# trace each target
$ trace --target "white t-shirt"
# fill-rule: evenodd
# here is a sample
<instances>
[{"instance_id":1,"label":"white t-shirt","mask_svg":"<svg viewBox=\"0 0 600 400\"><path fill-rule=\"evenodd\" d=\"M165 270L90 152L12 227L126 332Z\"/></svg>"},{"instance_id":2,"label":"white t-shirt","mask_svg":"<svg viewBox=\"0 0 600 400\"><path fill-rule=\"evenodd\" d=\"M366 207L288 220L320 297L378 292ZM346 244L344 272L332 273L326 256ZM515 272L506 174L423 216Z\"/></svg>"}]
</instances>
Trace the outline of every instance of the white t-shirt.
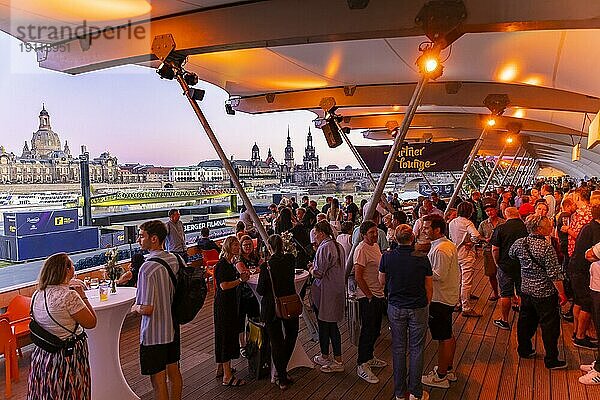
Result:
<instances>
[{"instance_id":1,"label":"white t-shirt","mask_svg":"<svg viewBox=\"0 0 600 400\"><path fill-rule=\"evenodd\" d=\"M34 318L43 328L62 339L68 339L72 334L58 325L51 319L46 310L44 294L45 291L46 295L48 310L55 320L70 331L79 334L84 330L80 325L75 332L76 323L72 316L86 307L86 305L77 292L69 289L68 285L48 285L44 291L39 291L35 294L35 298L33 304L33 312Z\"/></svg>"},{"instance_id":2,"label":"white t-shirt","mask_svg":"<svg viewBox=\"0 0 600 400\"><path fill-rule=\"evenodd\" d=\"M590 265L590 289L597 292L600 292L600 261L596 261Z\"/></svg>"},{"instance_id":3,"label":"white t-shirt","mask_svg":"<svg viewBox=\"0 0 600 400\"><path fill-rule=\"evenodd\" d=\"M378 279L379 273L379 266L382 254L377 243L369 246L363 239L355 249L353 261L354 265L359 265L364 267L364 272L363 277L369 289L375 297L382 298L384 297L384 290ZM356 297L358 298L362 298L366 297L358 285L357 284Z\"/></svg>"},{"instance_id":4,"label":"white t-shirt","mask_svg":"<svg viewBox=\"0 0 600 400\"><path fill-rule=\"evenodd\" d=\"M349 234L339 234L336 239L337 242L343 247L345 254L344 264L345 263L346 263L351 251L352 247L352 242L351 235Z\"/></svg>"}]
</instances>

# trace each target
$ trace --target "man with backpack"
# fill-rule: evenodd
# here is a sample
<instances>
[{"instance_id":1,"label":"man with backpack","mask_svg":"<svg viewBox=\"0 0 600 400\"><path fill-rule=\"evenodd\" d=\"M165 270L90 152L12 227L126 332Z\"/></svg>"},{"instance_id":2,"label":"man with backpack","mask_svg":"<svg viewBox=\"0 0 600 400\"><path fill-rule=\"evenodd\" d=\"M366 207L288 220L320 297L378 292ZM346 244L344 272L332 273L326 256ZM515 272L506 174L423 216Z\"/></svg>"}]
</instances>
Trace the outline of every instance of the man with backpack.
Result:
<instances>
[{"instance_id":1,"label":"man with backpack","mask_svg":"<svg viewBox=\"0 0 600 400\"><path fill-rule=\"evenodd\" d=\"M164 251L163 247L167 232L165 224L157 220L144 222L140 227L138 241L142 249L149 251L149 255L139 271L136 299L132 311L141 314L140 341L140 360L141 374L150 376L155 399L162 400L180 400L183 383L179 367L180 353L180 339L179 324L175 322L172 313L172 305L175 293L175 286L172 282L169 272L162 263L154 260L159 259L167 263L176 276L181 262L176 255ZM167 379L170 385L170 396Z\"/></svg>"}]
</instances>

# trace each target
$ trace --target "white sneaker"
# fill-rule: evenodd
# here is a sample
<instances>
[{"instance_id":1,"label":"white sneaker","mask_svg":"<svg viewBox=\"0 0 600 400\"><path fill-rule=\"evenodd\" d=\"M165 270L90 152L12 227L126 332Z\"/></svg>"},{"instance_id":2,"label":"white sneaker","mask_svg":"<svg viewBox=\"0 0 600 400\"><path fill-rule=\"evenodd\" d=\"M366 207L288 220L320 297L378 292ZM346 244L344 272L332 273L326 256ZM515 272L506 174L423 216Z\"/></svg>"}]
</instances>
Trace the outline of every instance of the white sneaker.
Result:
<instances>
[{"instance_id":1,"label":"white sneaker","mask_svg":"<svg viewBox=\"0 0 600 400\"><path fill-rule=\"evenodd\" d=\"M366 363L372 368L382 368L387 366L388 364L386 361L379 359L378 358L374 356L374 357Z\"/></svg>"},{"instance_id":2,"label":"white sneaker","mask_svg":"<svg viewBox=\"0 0 600 400\"><path fill-rule=\"evenodd\" d=\"M409 400L429 400L429 394L427 391L423 390L422 397L418 398L416 397L412 394L410 394Z\"/></svg>"},{"instance_id":3,"label":"white sneaker","mask_svg":"<svg viewBox=\"0 0 600 400\"><path fill-rule=\"evenodd\" d=\"M446 378L451 382L456 382L458 379L454 373L450 371L448 371L446 375ZM437 374L438 370L438 366L434 366L434 369L433 369Z\"/></svg>"},{"instance_id":4,"label":"white sneaker","mask_svg":"<svg viewBox=\"0 0 600 400\"><path fill-rule=\"evenodd\" d=\"M600 372L599 372L594 369L591 369L587 374L580 377L578 378L579 382L585 385L600 385Z\"/></svg>"},{"instance_id":5,"label":"white sneaker","mask_svg":"<svg viewBox=\"0 0 600 400\"><path fill-rule=\"evenodd\" d=\"M344 367L343 363L336 361L334 361L329 364L323 366L319 369L323 372L327 373L340 372L344 372Z\"/></svg>"},{"instance_id":6,"label":"white sneaker","mask_svg":"<svg viewBox=\"0 0 600 400\"><path fill-rule=\"evenodd\" d=\"M441 388L446 389L450 388L450 385L449 381L446 376L443 378L439 378L439 377L435 371L431 371L429 374L425 375L422 376L422 384L429 386Z\"/></svg>"},{"instance_id":7,"label":"white sneaker","mask_svg":"<svg viewBox=\"0 0 600 400\"><path fill-rule=\"evenodd\" d=\"M357 375L361 378L369 383L375 384L379 382L379 380L375 374L372 371L368 363L364 363L357 366Z\"/></svg>"},{"instance_id":8,"label":"white sneaker","mask_svg":"<svg viewBox=\"0 0 600 400\"><path fill-rule=\"evenodd\" d=\"M595 363L595 361L590 364L584 364L580 365L580 370L587 373L594 369Z\"/></svg>"},{"instance_id":9,"label":"white sneaker","mask_svg":"<svg viewBox=\"0 0 600 400\"><path fill-rule=\"evenodd\" d=\"M330 357L325 357L320 354L315 356L314 355L313 362L316 364L323 366L329 365L332 361Z\"/></svg>"}]
</instances>

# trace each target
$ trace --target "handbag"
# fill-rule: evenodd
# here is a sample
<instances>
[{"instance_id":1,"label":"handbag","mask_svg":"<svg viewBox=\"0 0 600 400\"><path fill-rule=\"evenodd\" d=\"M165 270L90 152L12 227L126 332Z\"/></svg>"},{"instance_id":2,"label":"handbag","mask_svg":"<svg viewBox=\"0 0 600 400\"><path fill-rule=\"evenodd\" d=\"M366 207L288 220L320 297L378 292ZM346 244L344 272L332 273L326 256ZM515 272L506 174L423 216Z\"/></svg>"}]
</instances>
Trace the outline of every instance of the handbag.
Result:
<instances>
[{"instance_id":1,"label":"handbag","mask_svg":"<svg viewBox=\"0 0 600 400\"><path fill-rule=\"evenodd\" d=\"M39 324L35 319L33 312L33 305L38 292L36 291L31 302L30 314L32 319L29 324L30 336L32 342L43 350L50 353L56 353L64 349L65 349L65 355L69 356L73 354L75 343L87 336L86 335L85 331L78 335L75 333L78 327L77 323L75 329L73 332L54 319L48 309L46 292L44 290L44 299L46 311L54 323L73 335L69 338L64 340L48 331Z\"/></svg>"},{"instance_id":2,"label":"handbag","mask_svg":"<svg viewBox=\"0 0 600 400\"><path fill-rule=\"evenodd\" d=\"M292 295L277 297L274 287L273 280L270 269L270 265L271 264L267 263L267 270L269 274L271 285L272 290L275 303L275 313L278 318L283 319L291 319L299 317L302 313L303 306L299 295L295 293Z\"/></svg>"}]
</instances>

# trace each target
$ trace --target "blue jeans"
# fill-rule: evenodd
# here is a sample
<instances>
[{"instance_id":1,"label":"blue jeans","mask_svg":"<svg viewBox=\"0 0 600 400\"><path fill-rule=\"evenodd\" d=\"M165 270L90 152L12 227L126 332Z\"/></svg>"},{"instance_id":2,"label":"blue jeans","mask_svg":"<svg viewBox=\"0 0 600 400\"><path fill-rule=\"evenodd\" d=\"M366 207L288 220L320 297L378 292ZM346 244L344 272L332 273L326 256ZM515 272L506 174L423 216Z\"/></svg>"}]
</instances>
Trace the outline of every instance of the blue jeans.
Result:
<instances>
[{"instance_id":1,"label":"blue jeans","mask_svg":"<svg viewBox=\"0 0 600 400\"><path fill-rule=\"evenodd\" d=\"M407 367L406 363L407 345L408 340L409 363L408 380L408 392L418 398L421 398L423 391L421 381L423 370L423 353L428 321L428 307L414 309L398 308L390 304L388 306L388 317L391 329L392 337L392 346L394 377L395 395L398 397L404 397L407 389Z\"/></svg>"}]
</instances>

